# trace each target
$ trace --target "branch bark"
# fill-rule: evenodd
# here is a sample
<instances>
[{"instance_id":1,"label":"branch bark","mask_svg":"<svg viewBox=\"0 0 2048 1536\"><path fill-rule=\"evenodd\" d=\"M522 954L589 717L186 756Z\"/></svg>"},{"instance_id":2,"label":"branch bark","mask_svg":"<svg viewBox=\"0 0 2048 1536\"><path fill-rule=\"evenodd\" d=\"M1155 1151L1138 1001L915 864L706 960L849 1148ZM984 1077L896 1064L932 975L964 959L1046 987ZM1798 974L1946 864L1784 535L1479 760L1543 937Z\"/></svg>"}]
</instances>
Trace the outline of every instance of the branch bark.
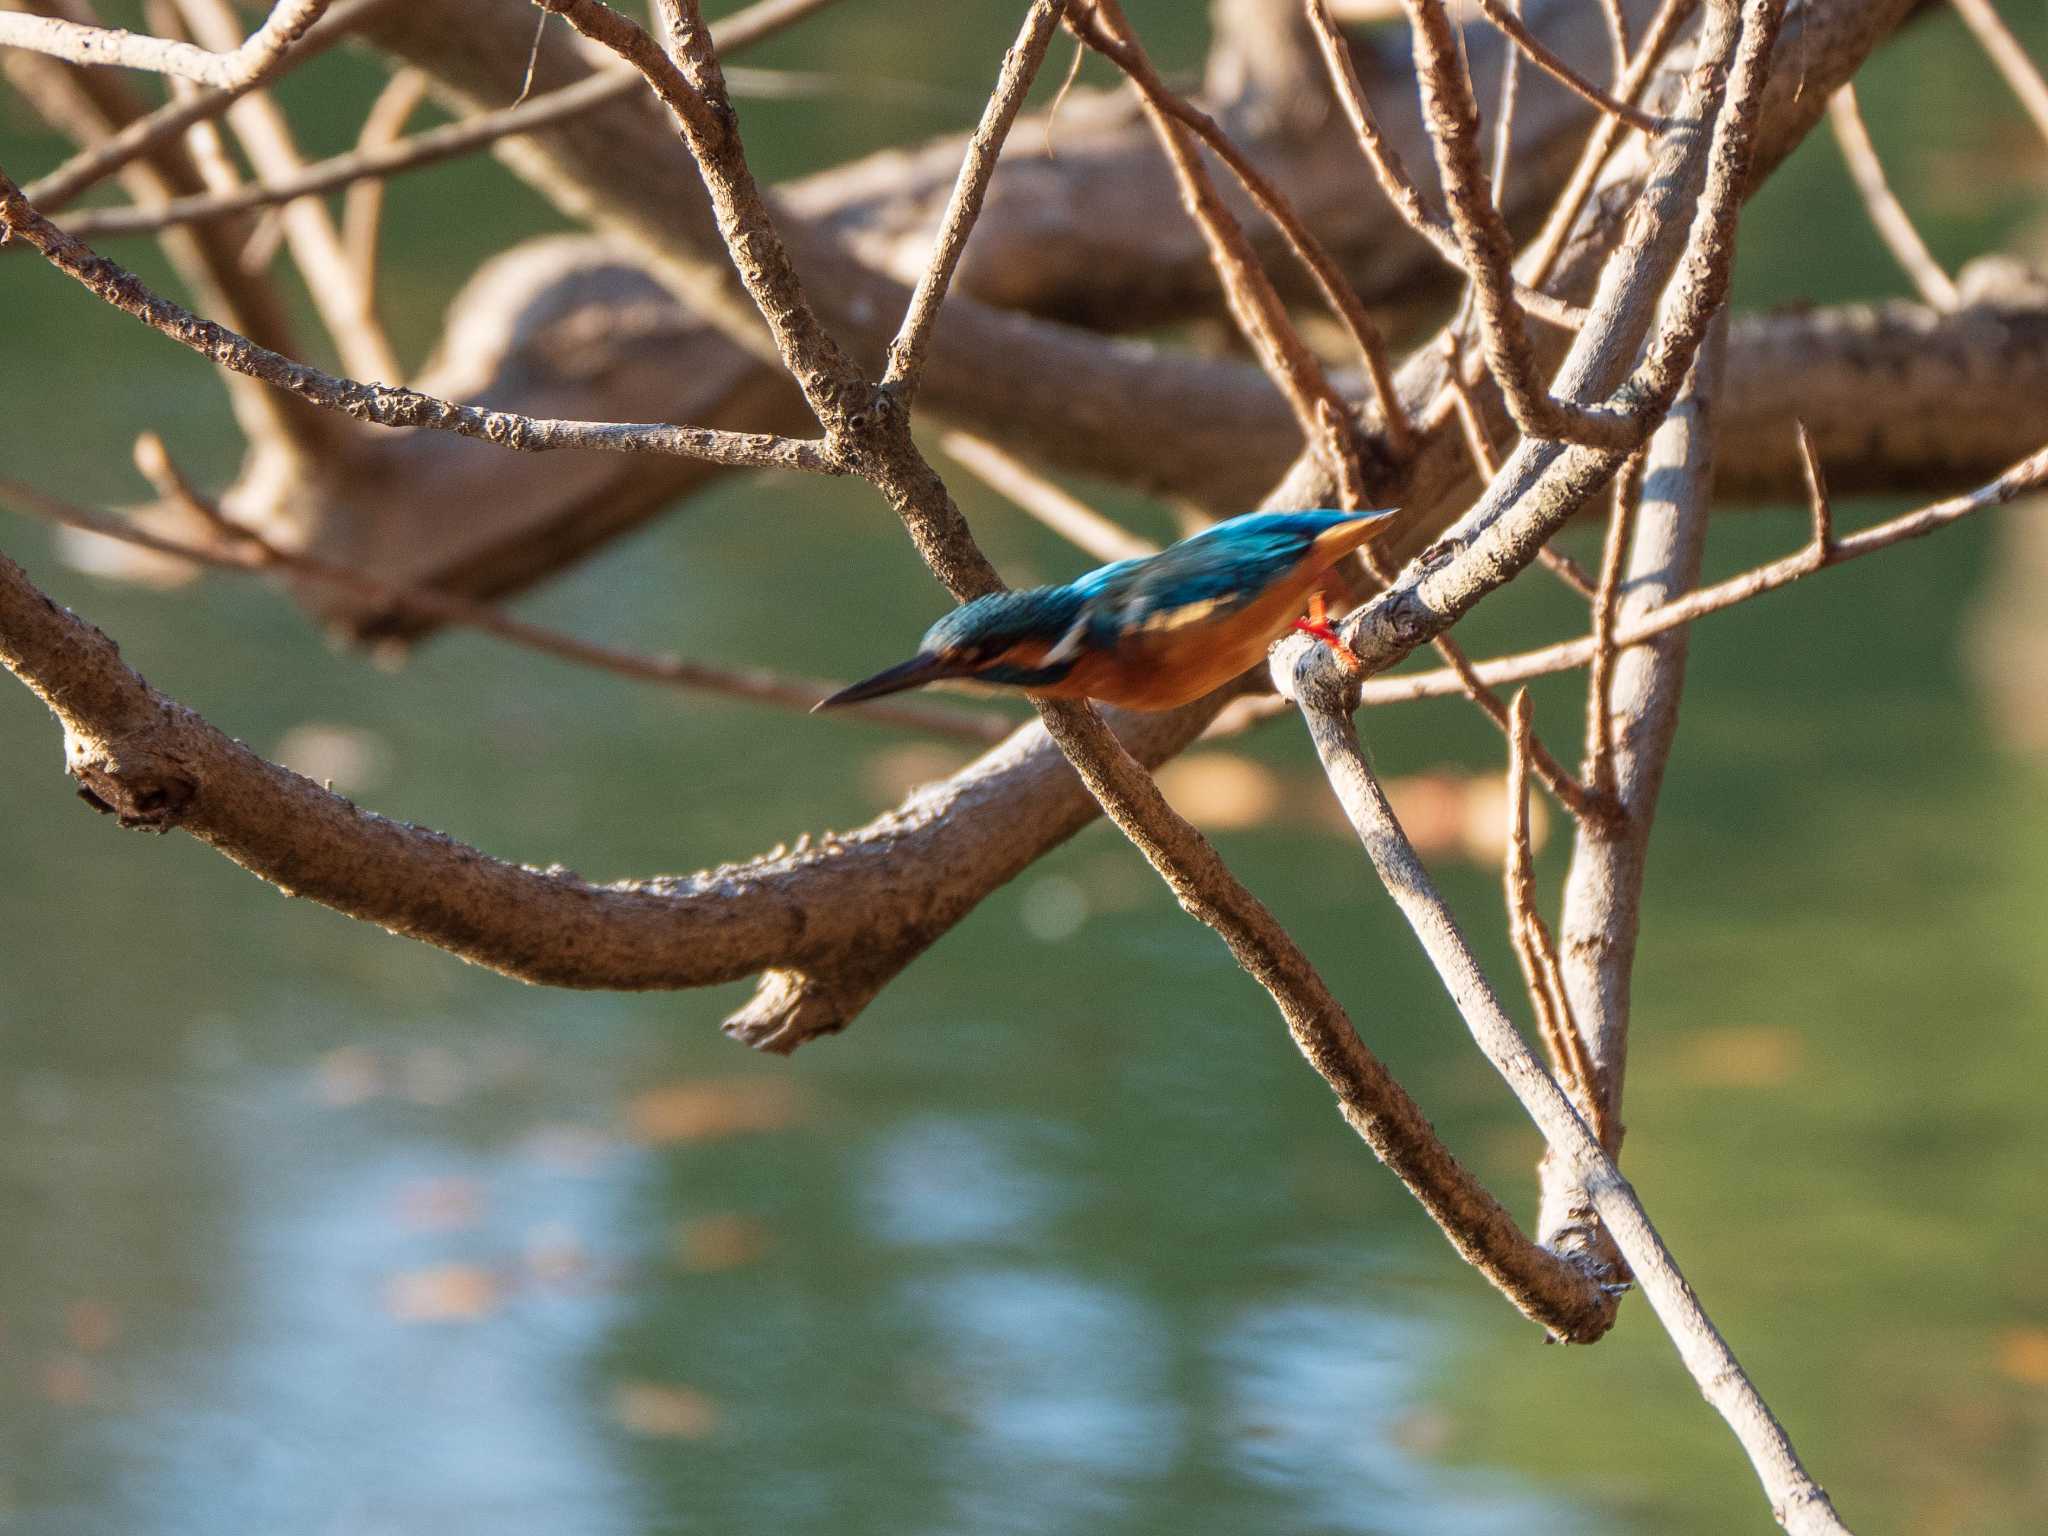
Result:
<instances>
[{"instance_id":1,"label":"branch bark","mask_svg":"<svg viewBox=\"0 0 2048 1536\"><path fill-rule=\"evenodd\" d=\"M1585 1189L1703 1395L1730 1424L1770 1498L1773 1516L1793 1536L1846 1536L1847 1529L1801 1463L1788 1438L1701 1305L1629 1184L1509 1020L1365 761L1350 715L1353 700L1313 683L1299 690L1301 707L1326 773L1382 881L1430 956L1475 1040L1543 1133L1554 1156ZM1282 687L1299 685L1299 677L1275 670Z\"/></svg>"}]
</instances>

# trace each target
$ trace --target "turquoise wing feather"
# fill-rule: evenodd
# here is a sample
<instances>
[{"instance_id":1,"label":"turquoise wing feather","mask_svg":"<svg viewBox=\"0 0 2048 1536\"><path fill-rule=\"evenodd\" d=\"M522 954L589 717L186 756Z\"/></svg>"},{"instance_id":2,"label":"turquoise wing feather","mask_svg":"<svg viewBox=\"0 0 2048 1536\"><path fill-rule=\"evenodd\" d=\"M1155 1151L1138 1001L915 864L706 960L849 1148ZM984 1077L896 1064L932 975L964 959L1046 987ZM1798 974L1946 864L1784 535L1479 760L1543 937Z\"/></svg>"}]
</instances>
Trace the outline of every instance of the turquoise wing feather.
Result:
<instances>
[{"instance_id":1,"label":"turquoise wing feather","mask_svg":"<svg viewBox=\"0 0 2048 1536\"><path fill-rule=\"evenodd\" d=\"M1089 642L1112 646L1118 636L1176 609L1202 604L1221 614L1248 605L1307 558L1318 536L1361 515L1335 511L1248 514L1224 521L1148 559L1122 562L1096 571L1074 584L1086 594Z\"/></svg>"}]
</instances>

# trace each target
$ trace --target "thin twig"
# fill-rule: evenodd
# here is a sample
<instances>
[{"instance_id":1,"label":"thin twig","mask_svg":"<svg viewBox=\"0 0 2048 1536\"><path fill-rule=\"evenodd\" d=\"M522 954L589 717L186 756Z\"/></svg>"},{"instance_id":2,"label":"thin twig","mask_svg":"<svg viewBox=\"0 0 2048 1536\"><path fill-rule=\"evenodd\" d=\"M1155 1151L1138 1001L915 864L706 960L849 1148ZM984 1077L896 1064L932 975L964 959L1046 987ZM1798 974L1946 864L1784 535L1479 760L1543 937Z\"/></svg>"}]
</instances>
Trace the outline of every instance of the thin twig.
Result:
<instances>
[{"instance_id":1,"label":"thin twig","mask_svg":"<svg viewBox=\"0 0 2048 1536\"><path fill-rule=\"evenodd\" d=\"M517 105L438 127L393 143L369 145L233 191L180 198L156 206L83 210L66 221L65 228L81 237L130 235L151 232L170 225L206 221L359 183L372 182L440 163L502 139L550 127L632 94L645 86L637 72L611 68Z\"/></svg>"},{"instance_id":2,"label":"thin twig","mask_svg":"<svg viewBox=\"0 0 2048 1536\"><path fill-rule=\"evenodd\" d=\"M1614 719L1610 698L1614 664L1618 651L1614 636L1615 620L1647 462L1647 452L1638 449L1616 477L1598 584L1592 606L1594 652L1587 686L1586 781L1597 792L1611 797L1614 790Z\"/></svg>"},{"instance_id":3,"label":"thin twig","mask_svg":"<svg viewBox=\"0 0 2048 1536\"><path fill-rule=\"evenodd\" d=\"M1496 110L1495 134L1490 174L1497 208L1505 209L1505 192L1512 150L1513 126L1519 91L1521 51L1510 47L1504 53ZM1464 330L1461 323L1454 322L1448 334L1460 334ZM1519 0L1510 0L1511 6L1519 11Z\"/></svg>"},{"instance_id":4,"label":"thin twig","mask_svg":"<svg viewBox=\"0 0 2048 1536\"><path fill-rule=\"evenodd\" d=\"M654 452L746 468L781 468L828 474L846 472L835 453L823 442L666 424L607 423L539 418L450 402L406 388L381 386L338 377L285 357L158 295L134 275L65 234L27 203L18 187L0 170L0 239L21 238L57 268L106 302L223 367L281 388L315 405L383 426L430 428L481 439L522 452L572 448Z\"/></svg>"},{"instance_id":5,"label":"thin twig","mask_svg":"<svg viewBox=\"0 0 2048 1536\"><path fill-rule=\"evenodd\" d=\"M735 667L625 651L511 617L495 607L429 588L400 586L344 565L280 547L224 515L216 503L196 491L169 460L151 433L137 444L137 461L162 494L212 527L220 537L212 544L184 541L112 520L60 501L19 482L0 478L0 499L43 520L203 566L246 573L280 573L428 623L476 630L525 649L637 681L805 713L839 684L751 667ZM879 723L986 744L1005 738L1015 723L992 714L971 714L900 699L870 701L851 710Z\"/></svg>"},{"instance_id":6,"label":"thin twig","mask_svg":"<svg viewBox=\"0 0 2048 1536\"><path fill-rule=\"evenodd\" d=\"M27 49L80 65L128 68L183 78L219 89L239 87L275 63L318 19L330 0L278 0L263 24L232 49L214 51L180 40L160 38L13 11L0 10L0 45Z\"/></svg>"},{"instance_id":7,"label":"thin twig","mask_svg":"<svg viewBox=\"0 0 2048 1536\"><path fill-rule=\"evenodd\" d=\"M1516 14L1497 0L1478 0L1479 8L1489 21L1541 68L1585 101L1629 126L1645 133L1657 133L1666 126L1663 119L1632 104L1616 98L1578 73L1572 66L1535 36Z\"/></svg>"},{"instance_id":8,"label":"thin twig","mask_svg":"<svg viewBox=\"0 0 2048 1536\"><path fill-rule=\"evenodd\" d=\"M1940 312L1952 312L1961 302L1957 288L1919 234L1890 185L1859 108L1854 83L1844 83L1829 101L1828 112L1831 127L1870 220L1884 244L1907 274L1926 303Z\"/></svg>"},{"instance_id":9,"label":"thin twig","mask_svg":"<svg viewBox=\"0 0 2048 1536\"><path fill-rule=\"evenodd\" d=\"M1607 24L1613 53L1613 78L1617 86L1626 78L1631 52L1628 20L1620 0L1600 0Z\"/></svg>"},{"instance_id":10,"label":"thin twig","mask_svg":"<svg viewBox=\"0 0 2048 1536\"><path fill-rule=\"evenodd\" d=\"M1834 539L1827 560L1817 560L1811 542L1793 554L1717 584L1704 587L1617 626L1614 644L1623 649L1801 580L1823 566L1840 564L1929 534L1980 511L2006 504L2048 486L2048 447L2023 460L1983 487ZM1587 666L1597 652L1591 635L1474 663L1473 671L1485 684L1496 687ZM1454 696L1464 691L1463 681L1449 668L1372 678L1365 684L1362 704L1375 705Z\"/></svg>"},{"instance_id":11,"label":"thin twig","mask_svg":"<svg viewBox=\"0 0 2048 1536\"><path fill-rule=\"evenodd\" d=\"M2044 138L2048 138L2048 83L1988 0L1951 0L1955 7L2019 99L2024 109Z\"/></svg>"},{"instance_id":12,"label":"thin twig","mask_svg":"<svg viewBox=\"0 0 2048 1536\"><path fill-rule=\"evenodd\" d=\"M1398 153L1377 122L1344 38L1327 11L1327 0L1304 0L1307 16L1348 119L1372 170L1395 211L1451 265L1463 271L1465 263L1455 231L1431 212ZM1512 278L1516 297L1531 317L1567 329L1576 329L1586 318L1582 309Z\"/></svg>"},{"instance_id":13,"label":"thin twig","mask_svg":"<svg viewBox=\"0 0 2048 1536\"><path fill-rule=\"evenodd\" d=\"M368 293L362 290L346 257L337 228L324 205L309 198L287 205L280 211L287 247L301 274L315 310L337 349L342 367L352 375L382 382L396 381L404 373L391 342L377 323ZM290 123L271 95L258 89L232 105L225 115L259 180L295 174L305 166ZM232 40L240 23L227 0L175 0L189 27L200 41L222 49Z\"/></svg>"},{"instance_id":14,"label":"thin twig","mask_svg":"<svg viewBox=\"0 0 2048 1536\"><path fill-rule=\"evenodd\" d=\"M628 68L606 68L571 84L509 106L394 141L372 133L369 119L355 150L309 164L292 173L246 186L143 206L84 210L65 221L65 227L82 238L152 233L167 226L204 222L342 187L364 188L364 202L373 202L368 184L435 165L505 139L557 126L644 89L643 77ZM768 77L761 72L733 70L736 94ZM392 81L393 86L412 72L402 70ZM345 238L349 217L361 217L345 211ZM349 242L352 259L358 247Z\"/></svg>"},{"instance_id":15,"label":"thin twig","mask_svg":"<svg viewBox=\"0 0 2048 1536\"><path fill-rule=\"evenodd\" d=\"M1575 819L1607 815L1611 808L1610 802L1594 787L1574 777L1539 738L1530 737L1530 762L1541 783ZM1467 654L1449 633L1433 637L1432 646L1463 683L1463 692L1503 734L1512 737L1512 726L1509 706L1478 677Z\"/></svg>"},{"instance_id":16,"label":"thin twig","mask_svg":"<svg viewBox=\"0 0 2048 1536\"><path fill-rule=\"evenodd\" d=\"M1172 95L1158 78L1116 0L1087 0L1085 11L1070 14L1070 22L1084 41L1116 62L1139 87L1144 107L1173 169L1186 208L1204 238L1233 318L1300 422L1306 441L1324 451L1337 482L1352 496L1359 495L1360 464L1355 420L1315 354L1304 342L1239 223L1225 203L1201 159L1193 131L1172 109Z\"/></svg>"},{"instance_id":17,"label":"thin twig","mask_svg":"<svg viewBox=\"0 0 2048 1536\"><path fill-rule=\"evenodd\" d=\"M341 235L346 263L366 306L374 316L381 218L385 202L383 180L370 176L350 184L342 206ZM404 67L392 74L366 114L355 145L358 155L374 153L401 141L404 125L425 97L429 77L422 71Z\"/></svg>"},{"instance_id":18,"label":"thin twig","mask_svg":"<svg viewBox=\"0 0 2048 1536\"><path fill-rule=\"evenodd\" d=\"M1333 788L1386 888L1424 946L1479 1048L1508 1084L1552 1148L1585 1188L1700 1390L1727 1420L1760 1478L1777 1519L1794 1536L1846 1536L1846 1529L1703 1308L1625 1178L1509 1019L1365 761L1348 709L1304 697L1301 708Z\"/></svg>"},{"instance_id":19,"label":"thin twig","mask_svg":"<svg viewBox=\"0 0 2048 1536\"><path fill-rule=\"evenodd\" d=\"M1836 559L1837 542L1834 535L1832 506L1823 469L1810 433L1803 421L1795 421L1795 433L1811 511L1813 529L1811 547L1815 561L1822 566Z\"/></svg>"},{"instance_id":20,"label":"thin twig","mask_svg":"<svg viewBox=\"0 0 2048 1536\"><path fill-rule=\"evenodd\" d=\"M60 211L89 188L155 146L169 141L194 123L219 115L242 94L316 57L398 4L401 0L341 0L292 48L280 54L238 85L206 92L187 101L174 101L128 126L105 142L85 150L57 170L27 186L28 200L49 213ZM720 21L717 33L719 47L728 54L763 40L838 0L757 0L754 4Z\"/></svg>"},{"instance_id":21,"label":"thin twig","mask_svg":"<svg viewBox=\"0 0 2048 1536\"><path fill-rule=\"evenodd\" d=\"M919 278L895 338L888 348L883 387L894 389L906 408L914 397L939 311L965 248L967 237L978 217L1006 138L1018 115L1066 9L1065 0L1034 0L1018 37L1004 56L998 80L966 149L961 168L935 239L932 254Z\"/></svg>"},{"instance_id":22,"label":"thin twig","mask_svg":"<svg viewBox=\"0 0 2048 1536\"><path fill-rule=\"evenodd\" d=\"M1609 156L1622 139L1623 123L1605 114L1595 121L1593 132L1523 262L1527 281L1538 286L1548 281ZM1616 86L1616 98L1632 104L1639 99L1663 56L1701 0L1663 0L1645 35L1641 48Z\"/></svg>"},{"instance_id":23,"label":"thin twig","mask_svg":"<svg viewBox=\"0 0 2048 1536\"><path fill-rule=\"evenodd\" d=\"M1398 391L1385 338L1339 263L1272 180L1257 167L1214 118L1168 88L1133 37L1126 40L1106 26L1096 26L1085 40L1123 69L1151 105L1184 123L1225 163L1315 281L1331 309L1353 338L1380 413L1388 450L1396 459L1408 456L1414 444L1414 429Z\"/></svg>"},{"instance_id":24,"label":"thin twig","mask_svg":"<svg viewBox=\"0 0 2048 1536\"><path fill-rule=\"evenodd\" d=\"M1535 888L1527 784L1533 739L1528 690L1518 690L1511 705L1506 791L1508 820L1503 871L1504 888L1510 936L1555 1074L1605 1147L1608 1140L1600 1128L1599 1101L1590 1064L1564 986L1554 941L1540 913Z\"/></svg>"},{"instance_id":25,"label":"thin twig","mask_svg":"<svg viewBox=\"0 0 2048 1536\"><path fill-rule=\"evenodd\" d=\"M1742 188L1721 176L1712 200L1703 201L1689 263L1704 285L1692 298L1692 321L1660 336L1656 347L1616 397L1624 406L1587 407L1551 394L1538 365L1513 275L1513 240L1494 202L1478 146L1478 113L1443 0L1407 0L1425 119L1467 273L1488 367L1518 428L1526 437L1627 449L1643 438L1674 396L1709 316L1725 296L1730 238ZM1758 9L1758 37L1743 39L1748 66L1729 82L1733 111L1712 113L1716 145L1733 152L1745 168L1779 10L1776 3Z\"/></svg>"},{"instance_id":26,"label":"thin twig","mask_svg":"<svg viewBox=\"0 0 2048 1536\"><path fill-rule=\"evenodd\" d=\"M747 164L713 37L695 0L669 0L660 6L674 58L640 25L597 0L534 0L543 9L562 16L583 35L631 63L666 106L706 181L716 225L728 251L747 253L735 263L740 280L810 406L831 433L868 401L873 387L823 329Z\"/></svg>"},{"instance_id":27,"label":"thin twig","mask_svg":"<svg viewBox=\"0 0 2048 1536\"><path fill-rule=\"evenodd\" d=\"M1134 535L1000 447L965 432L951 431L941 434L939 444L945 453L998 493L1087 554L1106 563L1156 554L1159 546Z\"/></svg>"},{"instance_id":28,"label":"thin twig","mask_svg":"<svg viewBox=\"0 0 2048 1536\"><path fill-rule=\"evenodd\" d=\"M127 125L103 142L88 147L54 171L32 183L27 190L30 200L49 211L59 211L106 177L184 133L193 124L215 118L245 93L315 58L397 4L400 0L340 0L289 49L279 50L236 83L172 101Z\"/></svg>"}]
</instances>

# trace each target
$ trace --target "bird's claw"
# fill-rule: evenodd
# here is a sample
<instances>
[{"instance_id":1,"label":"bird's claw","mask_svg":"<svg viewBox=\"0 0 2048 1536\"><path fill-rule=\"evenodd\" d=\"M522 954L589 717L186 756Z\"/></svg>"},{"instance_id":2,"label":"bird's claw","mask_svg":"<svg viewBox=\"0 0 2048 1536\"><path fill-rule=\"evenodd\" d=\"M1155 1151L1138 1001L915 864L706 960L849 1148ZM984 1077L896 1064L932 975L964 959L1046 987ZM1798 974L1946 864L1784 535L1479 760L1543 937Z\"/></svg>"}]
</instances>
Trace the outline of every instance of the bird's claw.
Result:
<instances>
[{"instance_id":1,"label":"bird's claw","mask_svg":"<svg viewBox=\"0 0 2048 1536\"><path fill-rule=\"evenodd\" d=\"M1363 674L1366 669L1363 661L1329 623L1310 619L1299 619L1294 622L1294 629L1306 634L1328 646L1346 670L1355 675Z\"/></svg>"}]
</instances>

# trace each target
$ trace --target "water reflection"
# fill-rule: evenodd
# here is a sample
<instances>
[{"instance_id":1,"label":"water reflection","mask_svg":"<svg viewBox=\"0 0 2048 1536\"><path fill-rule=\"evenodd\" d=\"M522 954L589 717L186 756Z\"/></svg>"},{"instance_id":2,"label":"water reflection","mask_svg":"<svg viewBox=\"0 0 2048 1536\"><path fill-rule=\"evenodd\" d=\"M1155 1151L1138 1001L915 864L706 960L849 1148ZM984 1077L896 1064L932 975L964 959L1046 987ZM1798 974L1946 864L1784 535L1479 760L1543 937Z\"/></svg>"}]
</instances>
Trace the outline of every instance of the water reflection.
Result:
<instances>
[{"instance_id":1,"label":"water reflection","mask_svg":"<svg viewBox=\"0 0 2048 1536\"><path fill-rule=\"evenodd\" d=\"M1231 1469L1303 1515L1304 1528L1364 1533L1451 1532L1474 1536L1598 1530L1601 1524L1496 1473L1449 1474L1426 1454L1437 1434L1435 1410L1416 1406L1428 1396L1423 1387L1442 1359L1441 1332L1397 1313L1303 1296L1253 1305L1220 1331L1215 1348L1219 1368L1226 1373Z\"/></svg>"}]
</instances>

